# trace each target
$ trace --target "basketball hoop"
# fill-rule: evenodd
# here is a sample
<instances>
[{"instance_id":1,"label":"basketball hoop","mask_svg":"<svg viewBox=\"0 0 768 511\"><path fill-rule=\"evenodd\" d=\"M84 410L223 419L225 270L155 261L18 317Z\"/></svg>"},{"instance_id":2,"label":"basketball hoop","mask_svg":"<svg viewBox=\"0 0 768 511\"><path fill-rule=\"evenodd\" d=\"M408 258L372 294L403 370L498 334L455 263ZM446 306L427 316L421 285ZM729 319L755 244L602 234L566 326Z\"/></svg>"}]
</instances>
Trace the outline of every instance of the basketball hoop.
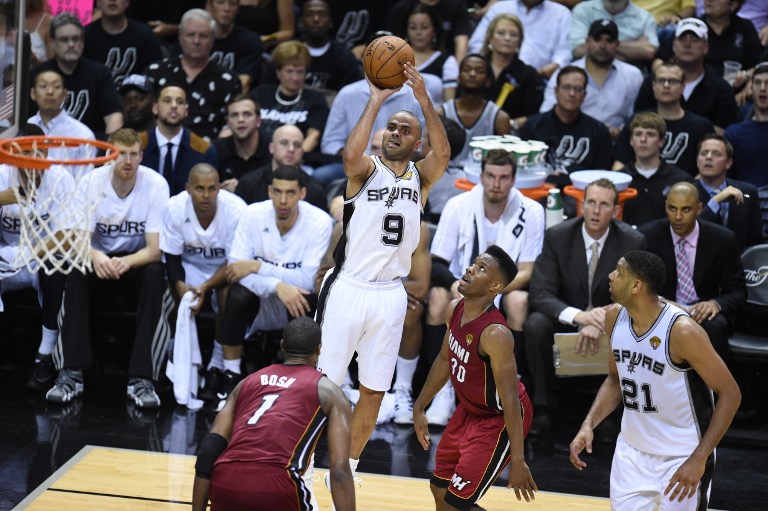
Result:
<instances>
[{"instance_id":1,"label":"basketball hoop","mask_svg":"<svg viewBox=\"0 0 768 511\"><path fill-rule=\"evenodd\" d=\"M90 225L102 194L75 194L77 183L96 166L104 165L118 158L120 153L116 147L106 142L66 137L40 136L25 136L0 141L0 164L6 164L12 173L11 182L17 203L5 206L15 215L18 210L18 251L13 265L19 268L26 266L32 273L40 269L50 275L57 272L66 274L76 269L84 273L91 269L90 247L91 243ZM103 151L106 155L97 157L98 151Z\"/></svg>"}]
</instances>

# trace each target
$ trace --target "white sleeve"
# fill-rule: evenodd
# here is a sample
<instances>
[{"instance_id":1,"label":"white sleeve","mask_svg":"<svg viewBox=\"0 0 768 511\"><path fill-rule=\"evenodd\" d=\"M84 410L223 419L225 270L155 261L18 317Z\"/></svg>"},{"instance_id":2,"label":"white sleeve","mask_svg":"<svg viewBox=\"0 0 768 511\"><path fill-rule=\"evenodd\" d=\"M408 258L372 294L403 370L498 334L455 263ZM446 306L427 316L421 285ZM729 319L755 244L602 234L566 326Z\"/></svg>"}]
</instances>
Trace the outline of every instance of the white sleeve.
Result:
<instances>
[{"instance_id":1,"label":"white sleeve","mask_svg":"<svg viewBox=\"0 0 768 511\"><path fill-rule=\"evenodd\" d=\"M252 243L252 239L249 235L249 225L251 221L249 211L241 219L238 223L232 240L228 254L228 262L230 263L242 260L250 260L253 258L254 250Z\"/></svg>"},{"instance_id":2,"label":"white sleeve","mask_svg":"<svg viewBox=\"0 0 768 511\"><path fill-rule=\"evenodd\" d=\"M183 253L184 243L182 233L174 221L170 200L169 203L165 209L163 217L163 222L159 236L159 247L162 252L174 255L180 255Z\"/></svg>"},{"instance_id":3,"label":"white sleeve","mask_svg":"<svg viewBox=\"0 0 768 511\"><path fill-rule=\"evenodd\" d=\"M456 87L458 79L459 73L459 68L458 63L454 56L450 55L445 61L442 69L442 73L443 87L447 88L450 87Z\"/></svg>"},{"instance_id":4,"label":"white sleeve","mask_svg":"<svg viewBox=\"0 0 768 511\"><path fill-rule=\"evenodd\" d=\"M456 257L458 249L459 231L462 220L461 216L464 212L462 207L458 207L457 203L451 198L444 208L437 227L430 249L431 255L443 259L450 264L452 260Z\"/></svg>"},{"instance_id":5,"label":"white sleeve","mask_svg":"<svg viewBox=\"0 0 768 511\"><path fill-rule=\"evenodd\" d=\"M169 187L164 178L152 189L152 195L148 205L149 209L146 221L145 228L145 233L159 233L162 227L163 221L163 215L169 201Z\"/></svg>"},{"instance_id":6,"label":"white sleeve","mask_svg":"<svg viewBox=\"0 0 768 511\"><path fill-rule=\"evenodd\" d=\"M569 41L569 36L572 24L572 12L566 8L562 16L558 16L558 25L555 29L557 40L557 44L554 49L551 62L557 63L560 68L567 66L573 59L572 50Z\"/></svg>"},{"instance_id":7,"label":"white sleeve","mask_svg":"<svg viewBox=\"0 0 768 511\"><path fill-rule=\"evenodd\" d=\"M491 21L497 14L497 10L495 6L490 8L479 22L468 41L468 53L482 53L481 48L488 27Z\"/></svg>"},{"instance_id":8,"label":"white sleeve","mask_svg":"<svg viewBox=\"0 0 768 511\"><path fill-rule=\"evenodd\" d=\"M554 72L547 83L544 94L544 98L539 111L540 113L546 112L552 109L556 103L555 92L556 80L560 70Z\"/></svg>"},{"instance_id":9,"label":"white sleeve","mask_svg":"<svg viewBox=\"0 0 768 511\"><path fill-rule=\"evenodd\" d=\"M542 250L545 230L545 213L543 208L537 203L528 208L525 232L526 240L522 251L519 257L519 262L534 262Z\"/></svg>"}]
</instances>

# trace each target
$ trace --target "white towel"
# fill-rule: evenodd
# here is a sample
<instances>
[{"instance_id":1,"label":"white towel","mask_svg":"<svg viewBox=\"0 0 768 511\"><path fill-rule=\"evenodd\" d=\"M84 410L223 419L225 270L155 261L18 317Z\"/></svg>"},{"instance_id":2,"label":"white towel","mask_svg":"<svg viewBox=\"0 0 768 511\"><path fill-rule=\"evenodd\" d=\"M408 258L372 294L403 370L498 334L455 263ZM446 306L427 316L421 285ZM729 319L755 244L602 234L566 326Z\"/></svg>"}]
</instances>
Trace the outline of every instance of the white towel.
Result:
<instances>
[{"instance_id":1,"label":"white towel","mask_svg":"<svg viewBox=\"0 0 768 511\"><path fill-rule=\"evenodd\" d=\"M191 410L200 409L203 405L203 401L196 399L198 384L198 372L202 362L199 346L195 320L191 307L195 305L197 300L193 292L186 292L179 303L172 359L167 362L166 375L173 383L174 395L178 404L186 405Z\"/></svg>"}]
</instances>

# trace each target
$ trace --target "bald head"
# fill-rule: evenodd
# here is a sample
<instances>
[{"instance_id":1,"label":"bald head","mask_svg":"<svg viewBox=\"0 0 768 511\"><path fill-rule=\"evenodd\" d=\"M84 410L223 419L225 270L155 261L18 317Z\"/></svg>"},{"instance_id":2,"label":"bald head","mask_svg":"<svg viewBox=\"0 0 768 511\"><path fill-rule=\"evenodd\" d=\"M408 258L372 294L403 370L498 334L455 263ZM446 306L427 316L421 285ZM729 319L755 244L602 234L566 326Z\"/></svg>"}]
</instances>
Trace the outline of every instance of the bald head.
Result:
<instances>
[{"instance_id":1,"label":"bald head","mask_svg":"<svg viewBox=\"0 0 768 511\"><path fill-rule=\"evenodd\" d=\"M199 177L215 176L216 181L220 180L219 179L219 174L217 169L213 166L209 164L205 163L198 163L191 168L189 172L188 178L188 182L192 182Z\"/></svg>"},{"instance_id":2,"label":"bald head","mask_svg":"<svg viewBox=\"0 0 768 511\"><path fill-rule=\"evenodd\" d=\"M697 188L693 184L686 182L679 182L672 186L667 196L666 203L666 214L672 230L680 237L685 237L693 231L696 225L697 218L702 208Z\"/></svg>"},{"instance_id":3,"label":"bald head","mask_svg":"<svg viewBox=\"0 0 768 511\"><path fill-rule=\"evenodd\" d=\"M688 182L678 182L671 187L668 193L668 196L673 194L673 193L682 198L694 199L697 203L699 199L699 193L696 187L692 183Z\"/></svg>"},{"instance_id":4,"label":"bald head","mask_svg":"<svg viewBox=\"0 0 768 511\"><path fill-rule=\"evenodd\" d=\"M273 156L273 170L278 166L282 165L295 167L300 165L304 153L303 148L304 137L300 129L293 125L284 125L275 130L270 144L269 149Z\"/></svg>"}]
</instances>

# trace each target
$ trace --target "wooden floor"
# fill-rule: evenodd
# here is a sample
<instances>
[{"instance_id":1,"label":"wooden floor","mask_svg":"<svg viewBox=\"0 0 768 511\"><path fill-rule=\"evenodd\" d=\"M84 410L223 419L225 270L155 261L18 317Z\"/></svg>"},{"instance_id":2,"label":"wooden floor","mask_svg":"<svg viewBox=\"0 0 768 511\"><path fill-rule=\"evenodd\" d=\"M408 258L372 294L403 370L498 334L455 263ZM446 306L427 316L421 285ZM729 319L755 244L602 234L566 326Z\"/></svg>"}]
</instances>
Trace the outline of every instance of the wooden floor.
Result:
<instances>
[{"instance_id":1,"label":"wooden floor","mask_svg":"<svg viewBox=\"0 0 768 511\"><path fill-rule=\"evenodd\" d=\"M130 511L189 510L191 497L195 458L190 456L88 446L83 449L15 508L40 511L91 510L110 511ZM360 473L364 485L356 488L358 509L369 511L427 511L435 509L427 480ZM517 503L513 492L494 486L479 503L489 511L514 508L529 511L551 510L588 511L608 511L610 507L607 499L539 492L534 503ZM316 493L321 509L330 510L330 494L319 484Z\"/></svg>"}]
</instances>

